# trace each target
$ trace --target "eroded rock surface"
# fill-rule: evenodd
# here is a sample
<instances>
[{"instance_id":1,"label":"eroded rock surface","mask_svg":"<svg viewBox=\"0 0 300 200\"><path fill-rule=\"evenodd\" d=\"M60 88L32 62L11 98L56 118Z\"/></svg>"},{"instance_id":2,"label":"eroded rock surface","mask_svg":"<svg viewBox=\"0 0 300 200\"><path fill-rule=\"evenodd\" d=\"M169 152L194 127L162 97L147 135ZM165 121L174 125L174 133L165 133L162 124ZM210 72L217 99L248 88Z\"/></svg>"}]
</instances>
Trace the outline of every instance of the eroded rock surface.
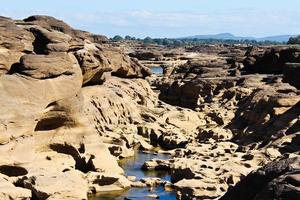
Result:
<instances>
[{"instance_id":1,"label":"eroded rock surface","mask_svg":"<svg viewBox=\"0 0 300 200\"><path fill-rule=\"evenodd\" d=\"M109 173L108 177L118 177L120 184L126 184L120 189L124 189L131 185L123 175L123 171L105 143L105 138L100 136L106 130L99 131L89 119L89 115L93 114L86 103L89 97L82 85L102 85L109 73L126 78L138 77L142 78L149 75L146 69L135 60L131 59L121 52L108 45L99 37L85 32L73 29L63 22L47 16L34 16L26 19L16 21L6 18L1 18L1 54L0 101L3 106L0 112L1 147L0 173L8 177L4 177L1 192L2 199L87 199L87 193L102 191L106 181L100 178L103 174ZM106 91L98 93L103 97L115 101L109 94L110 90L105 86L101 87ZM114 190L113 182L107 182L108 190ZM106 119L100 119L107 124L111 123ZM95 186L98 180L101 189ZM97 94L97 86L93 91ZM118 108L115 112L122 112ZM96 104L101 103L95 100ZM116 122L115 127L120 123Z\"/></svg>"},{"instance_id":2,"label":"eroded rock surface","mask_svg":"<svg viewBox=\"0 0 300 200\"><path fill-rule=\"evenodd\" d=\"M233 200L242 198L247 200L258 199L291 199L295 200L300 198L299 185L299 171L300 163L299 158L290 158L267 164L267 165L251 173L234 187L229 190L221 199L225 200L228 199Z\"/></svg>"},{"instance_id":3,"label":"eroded rock surface","mask_svg":"<svg viewBox=\"0 0 300 200\"><path fill-rule=\"evenodd\" d=\"M299 100L299 82L297 78L299 61L299 48L295 46L249 48L245 46L218 45L193 47L185 49L149 49L139 52L141 47L135 46L136 50L128 56L105 37L74 29L62 21L46 16L33 16L18 21L0 17L0 102L2 106L0 110L0 199L86 199L93 193L125 190L131 187L153 187L163 185L166 191L175 188L178 199L217 199L226 193L223 198L238 198L241 192L252 184L251 179L259 174L260 178L269 177L260 190L250 193L260 199L275 197L297 199L299 195L299 178L297 173L299 160L299 117L300 113ZM136 147L142 150L172 154L169 160L149 160L143 166L144 170L169 170L172 183L155 178L137 180L133 177L125 177L123 169L118 165L118 160L134 155ZM164 69L164 75L153 75L141 62L148 65L161 63Z\"/></svg>"},{"instance_id":4,"label":"eroded rock surface","mask_svg":"<svg viewBox=\"0 0 300 200\"><path fill-rule=\"evenodd\" d=\"M234 47L240 51L232 51L231 47L224 47L222 52L217 49L204 47L199 49L198 55L191 58L184 64L173 67L172 73L147 78L154 89L159 91L159 99L174 105L189 108L198 112L202 123L195 129L195 133L189 132L183 136L189 141L183 149L175 151L174 158L167 161L159 161L155 160L146 162L143 167L147 169L162 169L170 171L173 183L178 192L177 199L216 199L221 197L224 193L254 170L271 162L282 158L299 156L299 144L297 139L299 134L299 94L296 76L298 63L298 47L292 46L284 46L280 47L265 47L248 49L241 47ZM298 187L286 196L297 195Z\"/></svg>"}]
</instances>

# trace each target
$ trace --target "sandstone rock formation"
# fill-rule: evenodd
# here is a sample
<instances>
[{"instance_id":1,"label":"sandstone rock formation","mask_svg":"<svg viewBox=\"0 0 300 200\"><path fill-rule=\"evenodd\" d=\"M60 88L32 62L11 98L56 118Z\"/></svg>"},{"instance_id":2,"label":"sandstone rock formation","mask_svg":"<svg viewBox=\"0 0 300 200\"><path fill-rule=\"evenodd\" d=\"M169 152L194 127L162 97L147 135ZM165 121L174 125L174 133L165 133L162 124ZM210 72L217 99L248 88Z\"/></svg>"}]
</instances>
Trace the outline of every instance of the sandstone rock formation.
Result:
<instances>
[{"instance_id":1,"label":"sandstone rock formation","mask_svg":"<svg viewBox=\"0 0 300 200\"><path fill-rule=\"evenodd\" d=\"M259 73L271 74L282 73L284 66L285 63L296 63L300 62L299 51L300 50L298 46L292 47L288 47L284 46L282 47L275 47L264 50L260 52L259 49L254 48L250 49L247 53L247 57L244 61L244 64L247 71L249 71Z\"/></svg>"},{"instance_id":2,"label":"sandstone rock formation","mask_svg":"<svg viewBox=\"0 0 300 200\"><path fill-rule=\"evenodd\" d=\"M177 199L217 199L240 180L253 170L263 166L271 161L290 156L299 156L298 136L299 132L299 100L298 82L296 77L299 49L294 46L283 46L281 47L266 47L253 48L247 51L247 48L240 48L240 51L233 53L225 48L224 52L220 53L215 49L205 57L202 49L198 56L191 58L185 64L175 67L171 74L148 78L155 89L160 91L159 98L173 105L189 108L201 112L203 123L197 128L197 132L194 136L188 137L189 141L184 150L176 151L175 158L168 161L149 161L144 164L144 169L163 169L171 172L172 180L178 193ZM290 196L297 195L297 188Z\"/></svg>"},{"instance_id":3,"label":"sandstone rock formation","mask_svg":"<svg viewBox=\"0 0 300 200\"><path fill-rule=\"evenodd\" d=\"M22 20L14 20L4 17L0 17L0 102L2 106L0 110L0 199L87 199L90 194L101 192L120 191L133 187L148 187L163 186L166 191L175 188L178 199L216 199L225 194L224 199L238 199L245 190L251 193L247 197L254 199L253 195L257 195L257 199L277 197L283 199L287 197L297 199L299 195L298 179L300 115L299 100L299 50L298 46L263 47L251 48L243 46L218 45L173 49L153 47L140 52L140 46L129 47L136 49L128 56L119 48L108 41L106 37L74 29L65 23L52 17L44 16L32 16ZM148 178L137 180L133 177L125 177L124 171L118 164L118 160L135 155L135 148L173 155L167 160L154 160L146 161L143 166L143 170L167 170L170 174L172 183L156 178ZM164 66L164 75L153 75L138 59L149 65L159 64ZM251 190L246 190L253 185L253 178L258 177L263 181Z\"/></svg>"},{"instance_id":4,"label":"sandstone rock formation","mask_svg":"<svg viewBox=\"0 0 300 200\"><path fill-rule=\"evenodd\" d=\"M33 16L18 22L8 18L1 18L1 55L0 100L2 107L0 114L1 146L0 173L4 175L1 193L2 199L47 199L87 199L87 193L102 191L106 184L113 191L113 185L125 184L121 189L129 186L117 161L110 153L109 148L101 136L101 131L94 127L94 123L89 121L89 116L92 112L88 106L89 98L84 85L101 85L111 71L116 76L129 77L144 77L149 75L148 71L135 60L131 59L119 51L108 45L104 45L105 39L82 31L75 30L63 22L47 16ZM109 96L110 89L106 89L107 92L99 92L100 96L113 101L113 97ZM113 177L113 181L106 181L100 176ZM102 121L108 124L107 118L111 117L110 113ZM97 95L97 86L91 92ZM93 99L93 103L99 104L98 99ZM106 86L102 86L105 91Z\"/></svg>"},{"instance_id":5,"label":"sandstone rock formation","mask_svg":"<svg viewBox=\"0 0 300 200\"><path fill-rule=\"evenodd\" d=\"M284 69L284 81L285 81L299 89L300 88L299 77L298 79L299 75L299 71L300 67L299 63L286 63Z\"/></svg>"},{"instance_id":6,"label":"sandstone rock formation","mask_svg":"<svg viewBox=\"0 0 300 200\"><path fill-rule=\"evenodd\" d=\"M0 39L1 43L1 50L0 65L1 75L8 72L13 64L18 62L20 58L24 53L33 51L33 48L32 43L34 39L33 35L31 33L24 30L16 25L13 20L9 18L1 17L0 20L0 25L1 23L0 29L1 35Z\"/></svg>"},{"instance_id":7,"label":"sandstone rock formation","mask_svg":"<svg viewBox=\"0 0 300 200\"><path fill-rule=\"evenodd\" d=\"M249 200L256 199L288 199L295 200L300 198L299 185L299 172L300 162L299 158L288 158L290 159L279 160L281 161L271 163L251 173L234 187L229 190L221 199L223 200L230 199L230 200L241 199Z\"/></svg>"}]
</instances>

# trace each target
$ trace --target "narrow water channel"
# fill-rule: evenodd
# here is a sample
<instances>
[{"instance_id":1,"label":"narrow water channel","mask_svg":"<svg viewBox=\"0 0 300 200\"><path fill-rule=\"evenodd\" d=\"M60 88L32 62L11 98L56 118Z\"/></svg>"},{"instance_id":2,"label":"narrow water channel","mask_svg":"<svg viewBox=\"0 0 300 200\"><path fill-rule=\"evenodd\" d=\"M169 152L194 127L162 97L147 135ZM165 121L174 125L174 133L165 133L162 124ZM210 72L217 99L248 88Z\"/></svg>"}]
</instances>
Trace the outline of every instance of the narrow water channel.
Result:
<instances>
[{"instance_id":1,"label":"narrow water channel","mask_svg":"<svg viewBox=\"0 0 300 200\"><path fill-rule=\"evenodd\" d=\"M165 171L143 171L141 168L144 162L153 159L169 159L170 157L169 155L138 152L137 151L134 157L124 159L120 161L120 166L124 169L126 176L135 176L137 181L143 178L152 177L156 177L160 178L164 180L170 181L170 175ZM160 200L176 200L176 195L175 191L170 192L166 192L162 186L159 186L155 188L149 193L149 188L130 188L129 190L120 192L111 192L99 194L93 197L92 200L129 200L154 199L146 195L153 194L157 194Z\"/></svg>"},{"instance_id":2,"label":"narrow water channel","mask_svg":"<svg viewBox=\"0 0 300 200\"><path fill-rule=\"evenodd\" d=\"M155 67L151 67L151 72L154 74L163 74L163 68L159 66L153 66Z\"/></svg>"}]
</instances>

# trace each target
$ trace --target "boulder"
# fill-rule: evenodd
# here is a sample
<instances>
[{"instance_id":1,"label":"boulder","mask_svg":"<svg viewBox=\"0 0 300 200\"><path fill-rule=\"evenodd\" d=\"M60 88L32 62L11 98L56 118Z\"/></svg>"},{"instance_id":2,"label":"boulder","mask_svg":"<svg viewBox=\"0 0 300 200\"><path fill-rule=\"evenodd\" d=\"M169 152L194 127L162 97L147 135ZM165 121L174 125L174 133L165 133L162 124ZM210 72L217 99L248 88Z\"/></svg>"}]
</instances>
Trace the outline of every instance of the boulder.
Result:
<instances>
[{"instance_id":1,"label":"boulder","mask_svg":"<svg viewBox=\"0 0 300 200\"><path fill-rule=\"evenodd\" d=\"M300 63L286 63L284 69L284 81L285 81L290 84L294 86L299 89L300 89L300 82L299 78L300 72Z\"/></svg>"},{"instance_id":2,"label":"boulder","mask_svg":"<svg viewBox=\"0 0 300 200\"><path fill-rule=\"evenodd\" d=\"M184 148L188 143L188 139L182 133L178 132L177 133L171 132L166 132L158 138L158 144L162 147L169 150L179 148Z\"/></svg>"},{"instance_id":3,"label":"boulder","mask_svg":"<svg viewBox=\"0 0 300 200\"><path fill-rule=\"evenodd\" d=\"M69 55L66 53L52 53L54 54L46 55L38 55L30 54L22 56L20 60L20 65L16 66L14 70L14 72L36 79L44 79L53 78L61 76L71 76L75 74L77 72L78 74L78 69L73 66L73 62Z\"/></svg>"},{"instance_id":4,"label":"boulder","mask_svg":"<svg viewBox=\"0 0 300 200\"><path fill-rule=\"evenodd\" d=\"M133 57L138 59L139 60L159 60L160 56L161 57L163 56L158 52L149 51L151 52L144 51L146 52L142 52L138 51L140 52L134 52L129 54L130 57Z\"/></svg>"},{"instance_id":5,"label":"boulder","mask_svg":"<svg viewBox=\"0 0 300 200\"><path fill-rule=\"evenodd\" d=\"M101 173L90 172L86 175L89 183L89 186L92 192L95 193L103 192L116 191L121 191L130 188L131 184L131 182L121 175L116 175L112 173L105 174Z\"/></svg>"},{"instance_id":6,"label":"boulder","mask_svg":"<svg viewBox=\"0 0 300 200\"><path fill-rule=\"evenodd\" d=\"M87 199L88 187L87 181L85 180L83 175L79 171L72 170L64 172L51 174L51 173L37 175L28 177L28 179L23 180L24 187L30 189L35 197L38 199L53 199Z\"/></svg>"},{"instance_id":7,"label":"boulder","mask_svg":"<svg viewBox=\"0 0 300 200\"><path fill-rule=\"evenodd\" d=\"M8 177L2 176L1 174L0 181L0 198L4 200L9 200L13 199L20 200L30 200L32 196L31 191L27 189L19 187L17 187L12 183L8 181Z\"/></svg>"},{"instance_id":8,"label":"boulder","mask_svg":"<svg viewBox=\"0 0 300 200\"><path fill-rule=\"evenodd\" d=\"M202 181L194 179L190 180L184 179L174 184L175 188L178 192L177 193L177 198L180 199L188 200L199 199L217 199L218 197L218 193L219 193L223 191L218 191L218 188L213 184L207 184L203 185L202 182Z\"/></svg>"},{"instance_id":9,"label":"boulder","mask_svg":"<svg viewBox=\"0 0 300 200\"><path fill-rule=\"evenodd\" d=\"M8 72L13 64L17 63L22 55L27 52L32 52L33 48L32 43L34 39L33 35L29 32L17 26L12 19L3 17L0 17L0 75Z\"/></svg>"},{"instance_id":10,"label":"boulder","mask_svg":"<svg viewBox=\"0 0 300 200\"><path fill-rule=\"evenodd\" d=\"M25 55L21 61L22 63L15 69L17 73L10 75L4 75L0 77L1 88L0 93L0 101L2 105L7 105L0 112L0 120L2 125L0 126L1 134L1 142L7 142L13 138L17 138L23 135L32 134L39 118L47 107L52 103L59 100L75 96L80 90L82 83L82 75L78 63L67 54L60 54L58 55Z\"/></svg>"},{"instance_id":11,"label":"boulder","mask_svg":"<svg viewBox=\"0 0 300 200\"><path fill-rule=\"evenodd\" d=\"M70 42L72 38L71 36L55 30L49 30L39 27L32 27L28 28L30 32L32 32L35 37L35 39L33 43L34 48L34 52L38 53L39 54L48 54L52 52L66 52L68 51L70 46L69 43Z\"/></svg>"},{"instance_id":12,"label":"boulder","mask_svg":"<svg viewBox=\"0 0 300 200\"><path fill-rule=\"evenodd\" d=\"M128 56L126 56L117 50L112 48L102 47L104 56L108 58L110 65L112 69L112 74L119 77L126 78L124 77L133 78L142 78L150 75L151 73L150 69L147 68L140 64L137 59L131 58Z\"/></svg>"},{"instance_id":13,"label":"boulder","mask_svg":"<svg viewBox=\"0 0 300 200\"><path fill-rule=\"evenodd\" d=\"M252 200L256 199L260 200L265 199L270 199L295 200L300 198L299 185L299 174L300 162L299 158L295 157L272 162L261 168L257 170L252 172L245 178L241 181L234 187L227 192L220 200L232 200L239 199Z\"/></svg>"},{"instance_id":14,"label":"boulder","mask_svg":"<svg viewBox=\"0 0 300 200\"><path fill-rule=\"evenodd\" d=\"M40 15L34 15L24 19L24 22L41 26L42 27L49 30L54 30L59 31L72 36L77 37L81 39L87 39L93 42L98 43L102 43L107 41L108 40L106 36L100 35L95 35L88 32L83 31L74 29L64 22L55 18L50 16Z\"/></svg>"},{"instance_id":15,"label":"boulder","mask_svg":"<svg viewBox=\"0 0 300 200\"><path fill-rule=\"evenodd\" d=\"M284 65L287 63L294 63L292 62L299 63L300 59L299 55L300 51L299 47L294 47L280 46L278 47L271 47L265 50L263 54L260 52L257 53L253 52L252 53L248 53L248 57L245 59L243 63L245 67L245 70L249 72L253 73L278 74L282 74L282 73L284 69ZM254 51L256 50L252 50L250 51Z\"/></svg>"},{"instance_id":16,"label":"boulder","mask_svg":"<svg viewBox=\"0 0 300 200\"><path fill-rule=\"evenodd\" d=\"M94 45L92 44L88 44L88 43L84 45L84 48L77 51L74 54L78 61L82 70L83 76L83 84L84 84L88 83L89 85L94 84L100 84L103 73L106 72L111 71L111 67L110 67L108 59L104 56L102 51Z\"/></svg>"}]
</instances>

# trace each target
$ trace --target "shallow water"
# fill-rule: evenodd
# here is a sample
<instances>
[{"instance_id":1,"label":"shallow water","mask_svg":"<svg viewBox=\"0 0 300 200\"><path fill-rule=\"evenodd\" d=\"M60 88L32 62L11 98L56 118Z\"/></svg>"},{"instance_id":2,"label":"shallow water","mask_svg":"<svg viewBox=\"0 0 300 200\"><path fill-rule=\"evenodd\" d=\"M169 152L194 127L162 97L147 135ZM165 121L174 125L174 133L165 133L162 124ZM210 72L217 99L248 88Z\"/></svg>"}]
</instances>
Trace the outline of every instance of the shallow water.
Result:
<instances>
[{"instance_id":1,"label":"shallow water","mask_svg":"<svg viewBox=\"0 0 300 200\"><path fill-rule=\"evenodd\" d=\"M170 158L170 156L166 154L157 154L137 152L135 157L127 158L124 159L119 162L121 167L124 169L126 176L135 176L137 180L148 177L156 177L160 178L164 180L170 181L170 175L165 171L154 170L152 171L145 171L141 170L141 168L145 161L147 161L153 159L158 159L165 160Z\"/></svg>"},{"instance_id":2,"label":"shallow water","mask_svg":"<svg viewBox=\"0 0 300 200\"><path fill-rule=\"evenodd\" d=\"M125 197L127 199L138 200L144 199L149 200L154 198L148 197L147 198L147 194L156 194L158 195L160 200L174 200L176 199L176 195L175 192L165 192L163 187L161 186L160 186L156 188L151 192L148 191L149 188L132 188L127 191L119 192L111 192L104 194L104 193L98 196L99 197L95 197L91 200L124 200Z\"/></svg>"},{"instance_id":3,"label":"shallow water","mask_svg":"<svg viewBox=\"0 0 300 200\"><path fill-rule=\"evenodd\" d=\"M158 68L156 65L155 67L151 67L151 72L155 74L163 74L163 70L162 67L158 66Z\"/></svg>"},{"instance_id":4,"label":"shallow water","mask_svg":"<svg viewBox=\"0 0 300 200\"><path fill-rule=\"evenodd\" d=\"M120 166L124 169L126 176L135 176L137 180L142 178L153 177L158 177L164 180L170 181L170 175L165 171L145 171L141 170L141 167L145 161L153 159L169 159L170 157L169 155L161 154L152 154L137 152L134 157L124 159L120 161ZM150 192L147 190L150 188L130 188L129 190L120 192L111 192L99 194L91 199L94 200L122 200L126 197L128 199L136 200L143 199L154 199L146 196L149 194L155 194L159 195L159 199L164 200L172 200L176 199L176 195L175 191L170 192L166 192L162 186L160 186L152 189L154 190Z\"/></svg>"}]
</instances>

